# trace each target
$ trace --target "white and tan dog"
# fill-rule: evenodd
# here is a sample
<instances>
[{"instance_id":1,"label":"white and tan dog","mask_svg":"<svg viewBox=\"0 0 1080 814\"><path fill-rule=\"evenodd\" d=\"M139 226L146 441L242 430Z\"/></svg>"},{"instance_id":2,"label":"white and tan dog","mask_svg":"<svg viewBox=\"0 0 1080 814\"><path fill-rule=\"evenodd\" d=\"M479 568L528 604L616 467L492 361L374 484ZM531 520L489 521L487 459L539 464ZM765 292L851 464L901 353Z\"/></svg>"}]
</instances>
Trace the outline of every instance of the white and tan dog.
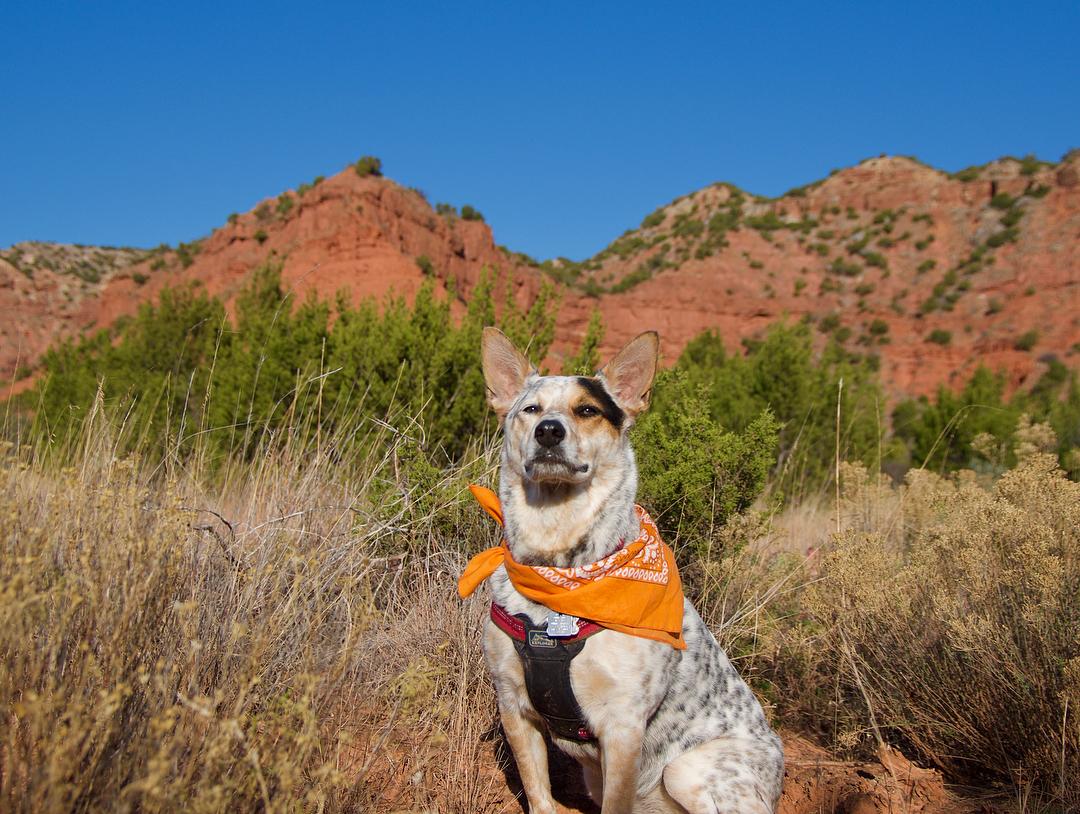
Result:
<instances>
[{"instance_id":1,"label":"white and tan dog","mask_svg":"<svg viewBox=\"0 0 1080 814\"><path fill-rule=\"evenodd\" d=\"M605 814L640 812L770 814L778 803L783 773L782 746L759 705L693 607L684 598L682 632L685 649L607 629L591 636L569 665L569 681L590 735L586 740L550 733L555 744L582 764L586 786ZM627 431L647 405L658 362L658 336L650 331L634 339L595 377L540 376L502 332L485 329L481 356L490 402L504 424L504 439L499 491L509 552L517 563L565 568L595 563L639 535L641 522L634 508L638 474ZM495 685L503 727L516 761L532 814L552 814L556 811L550 788L544 734L549 728L530 700L520 653L504 627L488 622L483 645ZM491 576L492 599L509 614L542 626L551 611L518 592L501 565Z\"/></svg>"}]
</instances>

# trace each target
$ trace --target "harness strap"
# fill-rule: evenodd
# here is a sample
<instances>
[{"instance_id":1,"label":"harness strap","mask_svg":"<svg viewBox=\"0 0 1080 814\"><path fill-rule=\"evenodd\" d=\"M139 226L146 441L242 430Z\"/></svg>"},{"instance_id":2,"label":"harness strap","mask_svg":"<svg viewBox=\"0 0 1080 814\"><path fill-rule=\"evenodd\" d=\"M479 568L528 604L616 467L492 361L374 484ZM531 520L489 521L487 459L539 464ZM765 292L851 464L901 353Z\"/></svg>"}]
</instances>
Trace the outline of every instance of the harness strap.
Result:
<instances>
[{"instance_id":1,"label":"harness strap","mask_svg":"<svg viewBox=\"0 0 1080 814\"><path fill-rule=\"evenodd\" d=\"M514 616L501 606L493 602L490 607L490 615L493 622L502 630L517 641L524 641L526 637L526 627L522 617ZM604 629L601 625L590 621L578 619L577 623L578 631L575 635L567 637L559 637L558 641L565 643L574 642L592 635Z\"/></svg>"},{"instance_id":2,"label":"harness strap","mask_svg":"<svg viewBox=\"0 0 1080 814\"><path fill-rule=\"evenodd\" d=\"M515 648L522 661L527 691L532 705L541 716L553 734L564 739L583 741L595 740L573 691L570 676L570 663L584 647L586 639L605 628L592 622L578 622L578 633L571 637L552 638L547 635L545 626L534 626L526 615L511 616L504 608L492 602L491 617L496 625L513 639Z\"/></svg>"}]
</instances>

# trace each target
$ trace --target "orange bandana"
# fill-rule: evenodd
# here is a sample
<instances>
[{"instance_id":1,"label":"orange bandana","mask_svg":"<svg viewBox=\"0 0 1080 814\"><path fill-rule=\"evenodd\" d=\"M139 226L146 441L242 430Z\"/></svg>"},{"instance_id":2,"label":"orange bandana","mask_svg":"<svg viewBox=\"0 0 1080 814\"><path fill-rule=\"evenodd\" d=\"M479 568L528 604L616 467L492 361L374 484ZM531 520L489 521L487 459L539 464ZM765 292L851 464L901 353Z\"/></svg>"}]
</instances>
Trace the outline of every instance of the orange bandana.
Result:
<instances>
[{"instance_id":1,"label":"orange bandana","mask_svg":"<svg viewBox=\"0 0 1080 814\"><path fill-rule=\"evenodd\" d=\"M522 595L557 612L589 620L619 632L663 642L681 650L686 648L682 635L683 597L679 575L672 551L661 539L655 524L642 507L634 506L641 525L641 535L634 541L595 563L571 568L522 565L513 560L506 541L473 557L458 582L458 594L463 598L468 596L501 565L505 567L511 582ZM503 521L499 499L495 492L472 484L470 490L486 512L502 525Z\"/></svg>"}]
</instances>

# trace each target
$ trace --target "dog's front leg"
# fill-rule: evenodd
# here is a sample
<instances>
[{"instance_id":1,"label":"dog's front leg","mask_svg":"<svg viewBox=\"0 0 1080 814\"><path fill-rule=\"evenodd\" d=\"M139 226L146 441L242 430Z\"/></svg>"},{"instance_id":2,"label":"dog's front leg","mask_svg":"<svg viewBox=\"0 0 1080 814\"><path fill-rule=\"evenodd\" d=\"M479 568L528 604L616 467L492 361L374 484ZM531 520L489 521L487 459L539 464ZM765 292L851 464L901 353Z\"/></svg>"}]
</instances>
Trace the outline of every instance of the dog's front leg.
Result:
<instances>
[{"instance_id":1,"label":"dog's front leg","mask_svg":"<svg viewBox=\"0 0 1080 814\"><path fill-rule=\"evenodd\" d=\"M601 764L603 775L603 789L602 814L630 814L634 810L640 754L645 730L638 727L621 727L606 733L601 742Z\"/></svg>"},{"instance_id":2,"label":"dog's front leg","mask_svg":"<svg viewBox=\"0 0 1080 814\"><path fill-rule=\"evenodd\" d=\"M530 814L556 814L556 809L551 793L546 746L543 735L538 726L508 705L500 703L500 717L505 734L513 753L528 802Z\"/></svg>"}]
</instances>

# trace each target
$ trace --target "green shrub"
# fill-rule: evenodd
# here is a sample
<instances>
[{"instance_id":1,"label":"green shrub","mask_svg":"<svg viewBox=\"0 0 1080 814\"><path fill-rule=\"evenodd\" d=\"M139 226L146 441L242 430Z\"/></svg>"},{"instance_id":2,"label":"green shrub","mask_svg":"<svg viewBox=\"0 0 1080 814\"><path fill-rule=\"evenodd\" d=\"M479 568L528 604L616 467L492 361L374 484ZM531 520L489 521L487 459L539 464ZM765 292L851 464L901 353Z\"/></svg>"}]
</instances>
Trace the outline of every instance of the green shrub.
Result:
<instances>
[{"instance_id":1,"label":"green shrub","mask_svg":"<svg viewBox=\"0 0 1080 814\"><path fill-rule=\"evenodd\" d=\"M420 255L415 260L416 264L424 276L429 277L434 277L436 273L434 265L430 258L426 255Z\"/></svg>"},{"instance_id":2,"label":"green shrub","mask_svg":"<svg viewBox=\"0 0 1080 814\"><path fill-rule=\"evenodd\" d=\"M876 318L869 325L868 330L871 335L879 337L888 334L889 330L889 325L884 319Z\"/></svg>"},{"instance_id":3,"label":"green shrub","mask_svg":"<svg viewBox=\"0 0 1080 814\"><path fill-rule=\"evenodd\" d=\"M662 372L654 390L663 397L664 409L647 412L632 431L639 464L639 493L642 501L650 510L666 540L672 543L681 543L700 555L722 556L725 552L710 551L714 536L732 514L747 508L763 489L767 475L774 462L779 424L767 409L758 414L741 432L731 431L711 416L708 406L708 396L684 371Z\"/></svg>"},{"instance_id":4,"label":"green shrub","mask_svg":"<svg viewBox=\"0 0 1080 814\"><path fill-rule=\"evenodd\" d=\"M591 315L582 344L577 353L567 358L564 363L562 371L563 375L592 376L600 369L602 362L599 353L599 347L603 340L605 331L600 311L594 308Z\"/></svg>"},{"instance_id":5,"label":"green shrub","mask_svg":"<svg viewBox=\"0 0 1080 814\"><path fill-rule=\"evenodd\" d=\"M261 245L268 239L268 234L262 229L260 229L255 232L253 236L256 241Z\"/></svg>"},{"instance_id":6,"label":"green shrub","mask_svg":"<svg viewBox=\"0 0 1080 814\"><path fill-rule=\"evenodd\" d=\"M186 269L192 265L196 256L201 252L202 243L199 239L188 243L180 243L176 250L176 255L182 267Z\"/></svg>"},{"instance_id":7,"label":"green shrub","mask_svg":"<svg viewBox=\"0 0 1080 814\"><path fill-rule=\"evenodd\" d=\"M149 280L149 276L147 274L139 272L134 272L131 276L131 278L135 284L140 286L145 284Z\"/></svg>"},{"instance_id":8,"label":"green shrub","mask_svg":"<svg viewBox=\"0 0 1080 814\"><path fill-rule=\"evenodd\" d=\"M871 455L877 450L878 428L875 399L881 398L873 375L861 365L853 362L832 342L819 354L815 354L809 325L778 323L770 327L759 341L751 342L746 356L726 353L722 340L714 333L702 333L688 344L676 365L707 398L708 410L714 421L733 431L743 431L767 408L781 423L776 489L789 494L820 483L827 477L836 439L835 428L838 381L843 377L841 449L855 460ZM840 319L832 314L819 321L818 329L828 334L830 321ZM658 413L666 410L664 393L658 388L655 396Z\"/></svg>"},{"instance_id":9,"label":"green shrub","mask_svg":"<svg viewBox=\"0 0 1080 814\"><path fill-rule=\"evenodd\" d=\"M669 248L669 245L663 245L656 253L640 264L611 288L611 293L622 293L651 278L656 272L675 266L665 259Z\"/></svg>"},{"instance_id":10,"label":"green shrub","mask_svg":"<svg viewBox=\"0 0 1080 814\"><path fill-rule=\"evenodd\" d=\"M705 230L705 224L700 220L680 216L676 221L673 227L672 234L677 237L691 238L700 236Z\"/></svg>"},{"instance_id":11,"label":"green shrub","mask_svg":"<svg viewBox=\"0 0 1080 814\"><path fill-rule=\"evenodd\" d=\"M382 164L379 158L372 156L363 156L353 165L356 173L360 178L371 176L378 177L382 175Z\"/></svg>"},{"instance_id":12,"label":"green shrub","mask_svg":"<svg viewBox=\"0 0 1080 814\"><path fill-rule=\"evenodd\" d=\"M1072 449L1080 447L1080 385L1077 374L1055 360L1051 360L1046 371L1029 392L1017 391L1010 400L1005 399L1005 377L980 367L958 393L941 386L933 400L924 397L899 403L892 414L895 435L906 446L915 465L925 464L933 469L986 468L986 453L976 449L975 439L982 435L993 440L997 449L1012 450L1020 416L1027 413L1034 421L1048 423L1060 440L1056 451L1062 466L1080 476L1080 465L1073 471ZM1016 459L1009 454L994 464L1000 466L1012 465Z\"/></svg>"},{"instance_id":13,"label":"green shrub","mask_svg":"<svg viewBox=\"0 0 1080 814\"><path fill-rule=\"evenodd\" d=\"M885 257L879 253L873 252L867 252L862 255L867 266L878 267L884 269L888 267L887 261Z\"/></svg>"},{"instance_id":14,"label":"green shrub","mask_svg":"<svg viewBox=\"0 0 1080 814\"><path fill-rule=\"evenodd\" d=\"M855 263L849 263L839 258L835 258L828 268L829 272L837 275L853 277L857 276L863 272L863 268Z\"/></svg>"},{"instance_id":15,"label":"green shrub","mask_svg":"<svg viewBox=\"0 0 1080 814\"><path fill-rule=\"evenodd\" d=\"M258 269L236 300L234 319L226 319L222 302L190 289L165 290L158 305L145 305L115 341L104 332L76 345L69 343L49 351L42 362L46 373L35 397L42 405L35 418L39 431L58 438L91 407L100 381L106 405L128 415L154 449L174 448L180 454L191 449L196 437L206 448L250 458L287 427L293 436L328 431L345 422L356 422L356 411L412 433L421 421L428 452L436 460L461 454L469 442L492 429L479 362L480 335L484 325L497 324L536 359L543 359L554 337L554 291L545 286L526 312L509 297L496 321L490 277L484 276L470 294L467 313L459 326L451 318L449 302L435 299L431 282L424 284L410 308L403 299L390 299L381 308L370 300L353 307L347 295L338 296L332 331L329 304L310 298L294 308L280 286L280 266L271 264Z\"/></svg>"},{"instance_id":16,"label":"green shrub","mask_svg":"<svg viewBox=\"0 0 1080 814\"><path fill-rule=\"evenodd\" d=\"M994 195L990 201L990 206L1003 210L1007 210L1015 204L1015 199L1007 193L1001 192Z\"/></svg>"},{"instance_id":17,"label":"green shrub","mask_svg":"<svg viewBox=\"0 0 1080 814\"><path fill-rule=\"evenodd\" d=\"M937 265L935 260L926 260L919 264L916 270L918 274L923 274L929 271L934 269Z\"/></svg>"},{"instance_id":18,"label":"green shrub","mask_svg":"<svg viewBox=\"0 0 1080 814\"><path fill-rule=\"evenodd\" d=\"M461 219L468 221L483 221L484 217L480 212L470 205L466 204L461 207Z\"/></svg>"},{"instance_id":19,"label":"green shrub","mask_svg":"<svg viewBox=\"0 0 1080 814\"><path fill-rule=\"evenodd\" d=\"M1027 176L1034 175L1041 168L1042 164L1034 154L1026 154L1021 161L1021 174Z\"/></svg>"},{"instance_id":20,"label":"green shrub","mask_svg":"<svg viewBox=\"0 0 1080 814\"><path fill-rule=\"evenodd\" d=\"M1018 207L1012 207L1003 215L1000 221L1001 224L1006 227L1012 227L1017 225L1022 219L1024 215L1024 210Z\"/></svg>"},{"instance_id":21,"label":"green shrub","mask_svg":"<svg viewBox=\"0 0 1080 814\"><path fill-rule=\"evenodd\" d=\"M286 193L278 197L276 207L277 214L281 217L286 217L295 205L294 199Z\"/></svg>"},{"instance_id":22,"label":"green shrub","mask_svg":"<svg viewBox=\"0 0 1080 814\"><path fill-rule=\"evenodd\" d=\"M435 206L436 213L442 216L451 218L457 216L458 214L456 207L448 203L442 202L438 202Z\"/></svg>"},{"instance_id":23,"label":"green shrub","mask_svg":"<svg viewBox=\"0 0 1080 814\"><path fill-rule=\"evenodd\" d=\"M665 220L666 214L665 210L662 208L656 210L644 218L641 224L641 229L646 229L653 228L660 225Z\"/></svg>"},{"instance_id":24,"label":"green shrub","mask_svg":"<svg viewBox=\"0 0 1080 814\"><path fill-rule=\"evenodd\" d=\"M830 333L841 325L841 319L839 315L835 313L830 313L820 319L818 323L818 330L823 333Z\"/></svg>"},{"instance_id":25,"label":"green shrub","mask_svg":"<svg viewBox=\"0 0 1080 814\"><path fill-rule=\"evenodd\" d=\"M1010 227L995 233L986 240L986 245L993 248L997 248L1009 242L1016 242L1019 236L1019 230L1015 227Z\"/></svg>"},{"instance_id":26,"label":"green shrub","mask_svg":"<svg viewBox=\"0 0 1080 814\"><path fill-rule=\"evenodd\" d=\"M1037 343L1039 339L1039 332L1033 329L1026 332L1017 338L1014 343L1014 349L1022 351L1030 351Z\"/></svg>"},{"instance_id":27,"label":"green shrub","mask_svg":"<svg viewBox=\"0 0 1080 814\"><path fill-rule=\"evenodd\" d=\"M929 333L926 341L943 346L948 346L951 342L952 336L952 332L942 329L935 329Z\"/></svg>"}]
</instances>

